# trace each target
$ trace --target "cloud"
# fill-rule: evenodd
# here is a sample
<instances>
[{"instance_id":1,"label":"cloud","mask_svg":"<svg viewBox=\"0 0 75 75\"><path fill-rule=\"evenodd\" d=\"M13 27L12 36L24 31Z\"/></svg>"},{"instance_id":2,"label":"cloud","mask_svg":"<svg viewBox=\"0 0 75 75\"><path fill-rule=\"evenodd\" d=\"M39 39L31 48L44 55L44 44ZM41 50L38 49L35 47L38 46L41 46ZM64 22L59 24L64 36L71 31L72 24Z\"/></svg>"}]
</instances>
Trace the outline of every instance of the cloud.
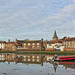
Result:
<instances>
[{"instance_id":1,"label":"cloud","mask_svg":"<svg viewBox=\"0 0 75 75\"><path fill-rule=\"evenodd\" d=\"M21 39L27 38L28 38L28 37L33 39L37 38L41 39L40 38L44 37L44 39L48 39L52 38L54 30L57 30L59 36L62 37L62 36L66 35L68 36L69 35L68 32L71 33L71 36L75 35L74 30L75 32L74 22L75 24L74 20L75 22L75 16L74 18L75 14L74 15L75 11L75 7L74 9L75 5L74 2L71 0L62 0L64 1L58 0L55 1L51 0L11 0L13 1L7 0L8 1L4 0L0 0L0 33L1 37L9 37L9 36L13 38L13 39L18 38L23 38ZM60 34L62 34L63 32L63 35L61 36ZM72 32L71 30L72 28Z\"/></svg>"}]
</instances>

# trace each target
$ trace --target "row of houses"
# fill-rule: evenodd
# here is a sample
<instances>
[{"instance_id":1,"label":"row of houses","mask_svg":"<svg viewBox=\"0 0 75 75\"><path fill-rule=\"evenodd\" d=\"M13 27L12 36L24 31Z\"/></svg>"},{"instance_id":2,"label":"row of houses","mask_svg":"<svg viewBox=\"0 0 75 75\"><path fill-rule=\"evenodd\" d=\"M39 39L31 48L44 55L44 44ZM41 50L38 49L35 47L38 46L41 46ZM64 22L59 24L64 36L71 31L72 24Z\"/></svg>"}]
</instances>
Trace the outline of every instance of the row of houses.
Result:
<instances>
[{"instance_id":1,"label":"row of houses","mask_svg":"<svg viewBox=\"0 0 75 75\"><path fill-rule=\"evenodd\" d=\"M57 50L66 51L75 51L75 37L70 37L72 38L68 37L65 37L61 39L58 39L56 32L55 30L54 34L53 39L49 41L44 41L43 39L39 40L17 40L16 38L15 42L10 41L10 40L9 38L8 42L4 41L0 41L0 50L17 50L20 51L18 50L23 51L53 51Z\"/></svg>"},{"instance_id":2,"label":"row of houses","mask_svg":"<svg viewBox=\"0 0 75 75\"><path fill-rule=\"evenodd\" d=\"M50 50L54 51L56 50L67 51L75 51L75 37L63 37L62 39L58 39L56 32L56 30L54 33L53 40L47 41L47 44L45 44L47 48L46 47L46 51L52 51Z\"/></svg>"},{"instance_id":3,"label":"row of houses","mask_svg":"<svg viewBox=\"0 0 75 75\"><path fill-rule=\"evenodd\" d=\"M25 51L23 50L28 51L39 51L44 50L43 47L43 39L39 40L17 40L17 38L15 42L10 41L10 40L9 38L8 42L2 41L0 41L0 50L20 50Z\"/></svg>"}]
</instances>

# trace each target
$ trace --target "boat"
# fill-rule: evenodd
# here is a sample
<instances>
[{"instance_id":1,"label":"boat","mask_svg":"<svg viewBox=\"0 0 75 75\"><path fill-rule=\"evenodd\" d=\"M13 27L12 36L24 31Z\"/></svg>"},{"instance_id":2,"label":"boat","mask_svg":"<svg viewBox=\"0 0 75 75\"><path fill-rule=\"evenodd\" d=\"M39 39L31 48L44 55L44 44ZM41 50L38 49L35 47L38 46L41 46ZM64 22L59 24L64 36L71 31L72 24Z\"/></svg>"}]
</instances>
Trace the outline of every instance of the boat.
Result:
<instances>
[{"instance_id":1,"label":"boat","mask_svg":"<svg viewBox=\"0 0 75 75\"><path fill-rule=\"evenodd\" d=\"M59 56L55 59L53 60L56 61L75 61L75 55L71 55L73 56Z\"/></svg>"}]
</instances>

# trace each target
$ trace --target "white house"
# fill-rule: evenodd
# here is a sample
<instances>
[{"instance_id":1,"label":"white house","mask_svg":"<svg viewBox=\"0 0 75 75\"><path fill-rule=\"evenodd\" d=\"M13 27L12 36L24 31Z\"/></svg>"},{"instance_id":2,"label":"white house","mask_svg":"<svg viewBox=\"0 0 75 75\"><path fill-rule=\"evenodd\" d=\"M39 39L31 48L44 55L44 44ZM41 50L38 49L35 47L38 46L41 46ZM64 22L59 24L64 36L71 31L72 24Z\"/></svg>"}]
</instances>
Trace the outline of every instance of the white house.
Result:
<instances>
[{"instance_id":1,"label":"white house","mask_svg":"<svg viewBox=\"0 0 75 75\"><path fill-rule=\"evenodd\" d=\"M48 42L47 43L47 49L54 49L58 50L63 51L64 46L62 44L62 40L58 39L60 40L52 40Z\"/></svg>"},{"instance_id":2,"label":"white house","mask_svg":"<svg viewBox=\"0 0 75 75\"><path fill-rule=\"evenodd\" d=\"M5 41L0 41L0 49L4 49L5 47Z\"/></svg>"}]
</instances>

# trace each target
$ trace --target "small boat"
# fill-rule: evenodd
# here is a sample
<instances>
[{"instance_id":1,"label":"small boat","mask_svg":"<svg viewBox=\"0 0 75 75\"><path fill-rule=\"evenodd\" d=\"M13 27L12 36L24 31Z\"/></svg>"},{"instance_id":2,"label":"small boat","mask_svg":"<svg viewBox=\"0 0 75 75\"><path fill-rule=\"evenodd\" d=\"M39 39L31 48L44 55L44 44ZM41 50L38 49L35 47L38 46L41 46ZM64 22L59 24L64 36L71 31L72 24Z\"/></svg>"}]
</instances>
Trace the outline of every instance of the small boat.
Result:
<instances>
[{"instance_id":1,"label":"small boat","mask_svg":"<svg viewBox=\"0 0 75 75\"><path fill-rule=\"evenodd\" d=\"M73 56L58 56L57 59L53 60L56 61L75 61L75 55L71 55Z\"/></svg>"}]
</instances>

